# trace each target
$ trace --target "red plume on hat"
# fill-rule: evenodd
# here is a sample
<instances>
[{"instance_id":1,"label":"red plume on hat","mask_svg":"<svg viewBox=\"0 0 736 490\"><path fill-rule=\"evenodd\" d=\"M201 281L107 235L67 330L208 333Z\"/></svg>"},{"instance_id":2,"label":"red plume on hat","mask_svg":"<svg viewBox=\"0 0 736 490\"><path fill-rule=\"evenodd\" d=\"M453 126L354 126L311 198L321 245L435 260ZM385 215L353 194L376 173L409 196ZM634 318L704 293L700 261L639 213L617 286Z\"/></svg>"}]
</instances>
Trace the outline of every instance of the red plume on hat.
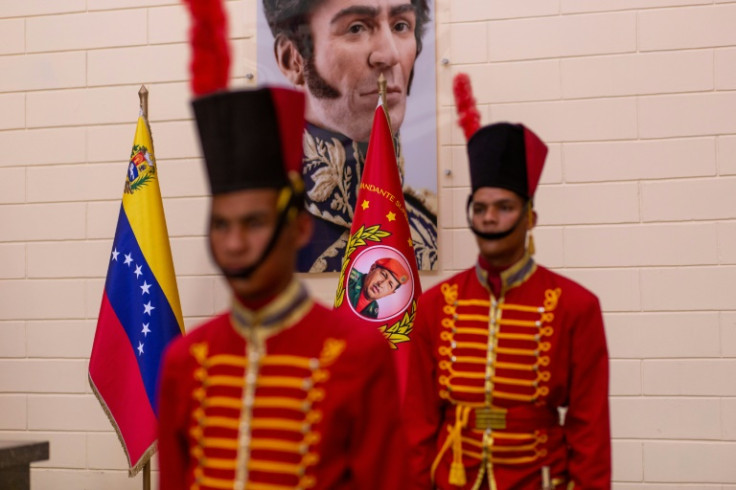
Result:
<instances>
[{"instance_id":1,"label":"red plume on hat","mask_svg":"<svg viewBox=\"0 0 736 490\"><path fill-rule=\"evenodd\" d=\"M480 114L476 106L476 102L473 96L470 80L467 74L463 73L458 73L453 80L453 91L457 108L458 116L458 123L463 130L467 141L480 128Z\"/></svg>"},{"instance_id":2,"label":"red plume on hat","mask_svg":"<svg viewBox=\"0 0 736 490\"><path fill-rule=\"evenodd\" d=\"M192 74L191 85L193 93L198 96L225 89L228 83L230 60L230 52L227 34L227 23L222 0L184 0L190 11L192 19L192 24L190 32L190 39L193 52L190 68Z\"/></svg>"},{"instance_id":3,"label":"red plume on hat","mask_svg":"<svg viewBox=\"0 0 736 490\"><path fill-rule=\"evenodd\" d=\"M480 187L498 187L512 190L526 199L533 199L540 178L547 152L547 147L535 133L521 124L502 122L481 127L479 112L476 107L468 75L461 73L454 76L453 87L458 115L458 122L466 135L470 169L471 187L473 192Z\"/></svg>"}]
</instances>

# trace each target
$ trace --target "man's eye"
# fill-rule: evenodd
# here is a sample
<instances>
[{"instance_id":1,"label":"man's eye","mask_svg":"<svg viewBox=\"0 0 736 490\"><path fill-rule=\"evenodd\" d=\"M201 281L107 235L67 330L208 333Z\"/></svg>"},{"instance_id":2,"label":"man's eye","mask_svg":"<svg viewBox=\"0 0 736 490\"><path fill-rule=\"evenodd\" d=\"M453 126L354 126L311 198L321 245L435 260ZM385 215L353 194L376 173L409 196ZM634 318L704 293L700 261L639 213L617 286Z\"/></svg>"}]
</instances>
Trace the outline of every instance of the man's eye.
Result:
<instances>
[{"instance_id":1,"label":"man's eye","mask_svg":"<svg viewBox=\"0 0 736 490\"><path fill-rule=\"evenodd\" d=\"M354 23L350 25L349 24L348 31L349 33L354 34L358 34L366 30L366 26L362 23Z\"/></svg>"},{"instance_id":2,"label":"man's eye","mask_svg":"<svg viewBox=\"0 0 736 490\"><path fill-rule=\"evenodd\" d=\"M473 206L472 209L472 213L476 215L480 215L485 213L486 209L486 207L482 206Z\"/></svg>"},{"instance_id":3,"label":"man's eye","mask_svg":"<svg viewBox=\"0 0 736 490\"><path fill-rule=\"evenodd\" d=\"M267 220L265 219L257 218L253 218L248 220L244 223L245 228L248 229L255 230L260 229L266 226L267 224Z\"/></svg>"},{"instance_id":4,"label":"man's eye","mask_svg":"<svg viewBox=\"0 0 736 490\"><path fill-rule=\"evenodd\" d=\"M213 230L221 231L227 228L227 224L225 221L217 220L213 220L212 222L211 220L210 228Z\"/></svg>"},{"instance_id":5,"label":"man's eye","mask_svg":"<svg viewBox=\"0 0 736 490\"><path fill-rule=\"evenodd\" d=\"M413 31L413 26L409 22L403 21L399 21L401 22L397 22L394 26L394 31L399 32L408 32Z\"/></svg>"}]
</instances>

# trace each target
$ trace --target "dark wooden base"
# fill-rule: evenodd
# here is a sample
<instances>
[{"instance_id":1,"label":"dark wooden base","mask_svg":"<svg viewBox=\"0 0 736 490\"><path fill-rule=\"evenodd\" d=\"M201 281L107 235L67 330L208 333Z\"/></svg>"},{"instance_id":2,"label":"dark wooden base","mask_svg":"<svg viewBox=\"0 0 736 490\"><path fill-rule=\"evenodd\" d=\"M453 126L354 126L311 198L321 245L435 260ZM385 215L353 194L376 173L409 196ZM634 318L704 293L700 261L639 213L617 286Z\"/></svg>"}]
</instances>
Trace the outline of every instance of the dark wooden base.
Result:
<instances>
[{"instance_id":1,"label":"dark wooden base","mask_svg":"<svg viewBox=\"0 0 736 490\"><path fill-rule=\"evenodd\" d=\"M31 441L0 441L0 488L4 490L30 490L30 462L49 460L49 445L48 441L41 442Z\"/></svg>"}]
</instances>

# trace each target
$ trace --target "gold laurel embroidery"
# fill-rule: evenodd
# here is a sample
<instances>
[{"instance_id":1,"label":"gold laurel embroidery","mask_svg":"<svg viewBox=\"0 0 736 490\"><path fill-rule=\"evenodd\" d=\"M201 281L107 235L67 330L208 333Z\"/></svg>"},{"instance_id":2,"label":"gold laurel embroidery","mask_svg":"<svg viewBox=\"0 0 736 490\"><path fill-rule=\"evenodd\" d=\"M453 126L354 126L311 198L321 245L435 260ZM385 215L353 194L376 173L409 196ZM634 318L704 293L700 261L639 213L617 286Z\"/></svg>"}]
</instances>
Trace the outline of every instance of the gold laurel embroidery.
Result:
<instances>
[{"instance_id":1,"label":"gold laurel embroidery","mask_svg":"<svg viewBox=\"0 0 736 490\"><path fill-rule=\"evenodd\" d=\"M199 365L204 363L208 353L208 344L203 342L193 344L190 348L190 352Z\"/></svg>"},{"instance_id":2,"label":"gold laurel embroidery","mask_svg":"<svg viewBox=\"0 0 736 490\"><path fill-rule=\"evenodd\" d=\"M446 304L453 304L457 301L458 293L458 285L456 284L451 285L446 283L441 286L441 291L444 296Z\"/></svg>"},{"instance_id":3,"label":"gold laurel embroidery","mask_svg":"<svg viewBox=\"0 0 736 490\"><path fill-rule=\"evenodd\" d=\"M559 298L562 292L560 288L550 289L545 290L545 296L544 307L546 311L553 311L556 307L558 303Z\"/></svg>"},{"instance_id":4,"label":"gold laurel embroidery","mask_svg":"<svg viewBox=\"0 0 736 490\"><path fill-rule=\"evenodd\" d=\"M416 313L416 301L413 301L410 310L405 312L401 319L389 327L387 324L379 327L379 331L383 333L384 337L388 340L390 347L394 350L399 349L397 344L410 341L410 334L413 329L413 325Z\"/></svg>"},{"instance_id":5,"label":"gold laurel embroidery","mask_svg":"<svg viewBox=\"0 0 736 490\"><path fill-rule=\"evenodd\" d=\"M329 338L324 341L322 352L320 354L320 366L325 367L331 365L341 355L345 348L345 340L339 339Z\"/></svg>"},{"instance_id":6,"label":"gold laurel embroidery","mask_svg":"<svg viewBox=\"0 0 736 490\"><path fill-rule=\"evenodd\" d=\"M332 258L337 257L339 254L343 254L346 247L349 236L349 230L345 230L336 241L326 248L314 262L308 272L324 272L327 268L327 258Z\"/></svg>"},{"instance_id":7,"label":"gold laurel embroidery","mask_svg":"<svg viewBox=\"0 0 736 490\"><path fill-rule=\"evenodd\" d=\"M316 185L306 193L313 202L325 202L332 196L330 208L338 212L346 212L352 219L353 209L350 200L351 196L349 186L353 178L352 169L346 166L346 156L344 147L336 138L332 138L330 143L315 137L305 131L303 140L304 162L305 171L318 167L311 176Z\"/></svg>"}]
</instances>

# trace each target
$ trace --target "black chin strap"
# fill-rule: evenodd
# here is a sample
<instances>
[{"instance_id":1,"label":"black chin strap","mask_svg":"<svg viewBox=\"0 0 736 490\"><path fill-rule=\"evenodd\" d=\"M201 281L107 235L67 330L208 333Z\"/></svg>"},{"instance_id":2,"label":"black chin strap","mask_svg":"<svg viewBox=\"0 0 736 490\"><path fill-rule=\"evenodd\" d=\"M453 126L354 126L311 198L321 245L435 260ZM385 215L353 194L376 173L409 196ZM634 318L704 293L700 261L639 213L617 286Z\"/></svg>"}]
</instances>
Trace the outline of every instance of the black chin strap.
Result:
<instances>
[{"instance_id":1,"label":"black chin strap","mask_svg":"<svg viewBox=\"0 0 736 490\"><path fill-rule=\"evenodd\" d=\"M228 278L235 279L247 279L263 264L275 247L276 243L280 236L286 223L290 220L290 213L297 210L296 206L299 199L303 199L302 195L295 192L290 186L282 189L282 192L289 192L288 199L279 214L275 228L266 246L260 256L255 262L248 266L234 271L228 271L222 270L223 275Z\"/></svg>"},{"instance_id":2,"label":"black chin strap","mask_svg":"<svg viewBox=\"0 0 736 490\"><path fill-rule=\"evenodd\" d=\"M507 230L493 233L491 232L482 232L473 226L471 217L470 208L472 204L472 194L468 197L466 209L466 215L469 228L477 237L488 240L500 240L512 234L522 222L525 216L526 210L522 212L514 224ZM530 201L523 207L531 206Z\"/></svg>"}]
</instances>

